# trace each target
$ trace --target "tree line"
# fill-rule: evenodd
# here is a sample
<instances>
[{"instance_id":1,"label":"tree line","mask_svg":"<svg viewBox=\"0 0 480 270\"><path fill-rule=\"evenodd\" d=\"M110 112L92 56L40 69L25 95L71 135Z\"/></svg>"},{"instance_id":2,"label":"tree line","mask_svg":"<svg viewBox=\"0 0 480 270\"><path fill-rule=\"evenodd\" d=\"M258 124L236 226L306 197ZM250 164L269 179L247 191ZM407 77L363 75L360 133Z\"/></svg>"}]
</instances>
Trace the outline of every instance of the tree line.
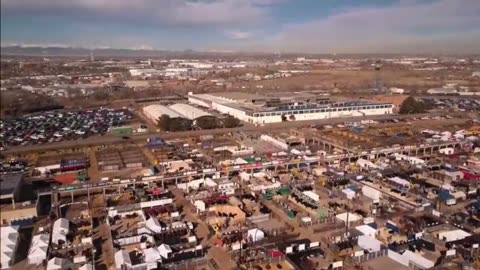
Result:
<instances>
[{"instance_id":1,"label":"tree line","mask_svg":"<svg viewBox=\"0 0 480 270\"><path fill-rule=\"evenodd\" d=\"M204 129L204 130L220 128L230 128L237 127L241 125L240 121L234 117L229 115L224 118L220 118L213 116L203 116L196 119L192 120L186 118L178 117L171 118L170 116L163 114L157 121L157 125L161 130L166 131L173 131L171 132L180 131L186 131L194 129Z\"/></svg>"}]
</instances>

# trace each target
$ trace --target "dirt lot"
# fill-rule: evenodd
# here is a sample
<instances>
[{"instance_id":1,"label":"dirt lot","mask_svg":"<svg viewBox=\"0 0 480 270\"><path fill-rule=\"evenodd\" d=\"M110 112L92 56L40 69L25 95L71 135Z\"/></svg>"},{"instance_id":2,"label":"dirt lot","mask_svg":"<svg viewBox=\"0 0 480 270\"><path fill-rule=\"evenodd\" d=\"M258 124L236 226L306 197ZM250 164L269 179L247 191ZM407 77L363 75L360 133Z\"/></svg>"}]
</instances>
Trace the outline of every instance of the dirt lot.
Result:
<instances>
[{"instance_id":1,"label":"dirt lot","mask_svg":"<svg viewBox=\"0 0 480 270\"><path fill-rule=\"evenodd\" d=\"M251 82L247 84L247 88L255 89L257 92L256 85L262 85L264 90L273 89L277 89L281 91L296 91L304 89L323 89L327 90L337 88L341 91L345 91L350 92L354 90L368 89L373 86L376 78L375 70L346 70L318 69L304 75L298 75L287 78L280 78L280 79ZM379 72L379 77L385 87L396 87L405 88L409 90L424 90L429 88L442 86L448 79L446 75L446 71L428 71L396 70L385 68ZM453 74L449 71L449 75L458 75L460 76L467 75L460 72L452 72L459 74Z\"/></svg>"}]
</instances>

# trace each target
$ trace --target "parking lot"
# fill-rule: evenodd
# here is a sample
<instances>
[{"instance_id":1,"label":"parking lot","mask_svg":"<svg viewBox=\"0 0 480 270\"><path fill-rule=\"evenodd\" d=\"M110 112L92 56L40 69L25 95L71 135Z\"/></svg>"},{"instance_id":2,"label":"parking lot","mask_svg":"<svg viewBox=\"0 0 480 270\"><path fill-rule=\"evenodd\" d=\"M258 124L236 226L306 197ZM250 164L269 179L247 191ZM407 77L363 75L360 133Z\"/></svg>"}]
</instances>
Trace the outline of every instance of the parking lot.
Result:
<instances>
[{"instance_id":1,"label":"parking lot","mask_svg":"<svg viewBox=\"0 0 480 270\"><path fill-rule=\"evenodd\" d=\"M478 111L480 110L480 100L471 99L467 98L449 98L447 97L443 98L422 98L423 101L433 102L435 109L443 110L447 110L451 109L461 111L471 112Z\"/></svg>"},{"instance_id":2,"label":"parking lot","mask_svg":"<svg viewBox=\"0 0 480 270\"><path fill-rule=\"evenodd\" d=\"M108 132L111 127L124 125L133 118L130 112L126 110L116 110L104 108L85 111L66 111L47 112L38 114L28 115L18 118L4 121L0 121L1 130L0 135L1 141L4 146L30 145L51 142L55 142L85 138L95 135L102 135Z\"/></svg>"}]
</instances>

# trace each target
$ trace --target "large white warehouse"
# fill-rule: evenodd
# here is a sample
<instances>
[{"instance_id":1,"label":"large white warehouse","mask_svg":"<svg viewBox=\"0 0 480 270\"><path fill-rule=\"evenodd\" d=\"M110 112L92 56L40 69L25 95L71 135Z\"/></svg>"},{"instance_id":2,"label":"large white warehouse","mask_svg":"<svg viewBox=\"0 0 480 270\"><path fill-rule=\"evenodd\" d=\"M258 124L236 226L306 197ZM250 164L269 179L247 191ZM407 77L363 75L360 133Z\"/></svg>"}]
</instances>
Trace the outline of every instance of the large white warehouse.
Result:
<instances>
[{"instance_id":1,"label":"large white warehouse","mask_svg":"<svg viewBox=\"0 0 480 270\"><path fill-rule=\"evenodd\" d=\"M179 114L183 117L192 120L204 116L208 116L212 115L202 110L187 104L179 103L172 105L168 107L172 110L173 110Z\"/></svg>"},{"instance_id":2,"label":"large white warehouse","mask_svg":"<svg viewBox=\"0 0 480 270\"><path fill-rule=\"evenodd\" d=\"M343 117L392 114L393 104L389 103L378 103L362 101L337 102L331 101L325 102L325 100L309 101L311 100L302 101L294 100L294 98L283 100L255 95L249 97L244 93L226 93L224 97L220 94L196 94L189 93L188 100L190 103L216 110L222 113L231 115L243 121L255 124L277 123L285 120L290 121L315 120Z\"/></svg>"},{"instance_id":3,"label":"large white warehouse","mask_svg":"<svg viewBox=\"0 0 480 270\"><path fill-rule=\"evenodd\" d=\"M172 118L181 117L183 117L181 115L169 108L165 106L159 105L150 105L143 108L143 110L144 114L150 119L155 122L163 115L167 115Z\"/></svg>"},{"instance_id":4,"label":"large white warehouse","mask_svg":"<svg viewBox=\"0 0 480 270\"><path fill-rule=\"evenodd\" d=\"M186 118L192 120L202 116L207 116L211 114L190 105L178 103L170 106L156 105L150 105L143 108L144 114L150 119L155 122L163 115L167 115L171 118L175 118L179 117Z\"/></svg>"}]
</instances>

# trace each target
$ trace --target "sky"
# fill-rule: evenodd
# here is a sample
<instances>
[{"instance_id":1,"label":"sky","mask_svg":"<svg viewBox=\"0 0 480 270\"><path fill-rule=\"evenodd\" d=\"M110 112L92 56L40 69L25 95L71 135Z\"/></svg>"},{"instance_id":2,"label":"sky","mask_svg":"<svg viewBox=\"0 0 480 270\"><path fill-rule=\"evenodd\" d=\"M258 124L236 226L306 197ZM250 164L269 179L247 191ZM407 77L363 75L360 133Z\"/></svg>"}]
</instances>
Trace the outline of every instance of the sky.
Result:
<instances>
[{"instance_id":1,"label":"sky","mask_svg":"<svg viewBox=\"0 0 480 270\"><path fill-rule=\"evenodd\" d=\"M66 46L92 48L113 48L181 50L190 49L206 51L239 51L315 53L480 53L480 0L1 0L1 46L15 45L30 46Z\"/></svg>"}]
</instances>

